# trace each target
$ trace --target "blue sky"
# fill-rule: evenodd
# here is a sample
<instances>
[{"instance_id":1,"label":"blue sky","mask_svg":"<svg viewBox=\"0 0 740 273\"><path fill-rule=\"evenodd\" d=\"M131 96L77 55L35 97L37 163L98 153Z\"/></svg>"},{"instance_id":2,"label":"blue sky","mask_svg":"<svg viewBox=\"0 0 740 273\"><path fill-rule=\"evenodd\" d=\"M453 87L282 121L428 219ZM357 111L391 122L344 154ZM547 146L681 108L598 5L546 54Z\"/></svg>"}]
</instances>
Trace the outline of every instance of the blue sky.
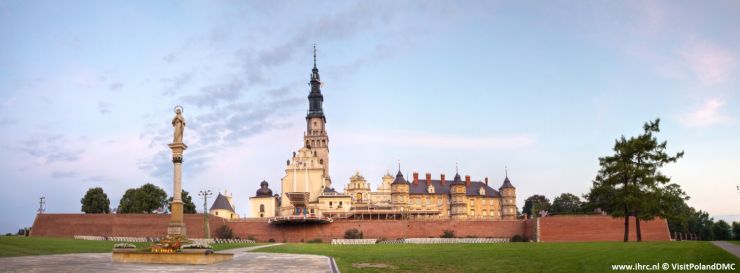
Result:
<instances>
[{"instance_id":1,"label":"blue sky","mask_svg":"<svg viewBox=\"0 0 740 273\"><path fill-rule=\"evenodd\" d=\"M376 187L386 170L394 171L400 159L403 171L453 175L456 161L462 173L477 179L489 177L496 186L503 180L505 165L518 192L520 207L527 196L538 193L552 198L564 192L586 193L598 168L597 157L609 154L615 137L637 135L645 121L662 118L661 138L669 141L669 152L686 151L686 158L664 169L692 198L688 204L722 218L738 219L740 132L740 31L740 5L735 1L556 1L541 2L355 1L208 1L0 1L0 186L0 214L0 231L7 232L32 224L40 195L47 197L47 213L80 212L79 200L88 188L102 186L115 208L124 190L151 182L171 193L171 165L166 145L171 137L172 107L183 104L187 123L183 187L192 193L204 189L233 192L238 214L246 215L249 198L265 178L277 192L286 160L301 145L313 43L318 43L318 63L323 82L334 186L341 189L357 169Z\"/></svg>"}]
</instances>

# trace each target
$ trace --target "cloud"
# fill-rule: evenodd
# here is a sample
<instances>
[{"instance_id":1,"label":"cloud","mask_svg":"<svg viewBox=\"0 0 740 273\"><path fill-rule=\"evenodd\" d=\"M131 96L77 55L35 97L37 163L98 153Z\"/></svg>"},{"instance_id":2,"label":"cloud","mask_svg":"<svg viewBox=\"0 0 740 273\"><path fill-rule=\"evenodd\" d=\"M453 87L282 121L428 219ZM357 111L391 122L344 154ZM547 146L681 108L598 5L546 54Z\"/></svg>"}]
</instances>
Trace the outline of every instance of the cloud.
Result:
<instances>
[{"instance_id":1,"label":"cloud","mask_svg":"<svg viewBox=\"0 0 740 273\"><path fill-rule=\"evenodd\" d=\"M172 78L163 78L162 81L168 84L164 91L161 95L171 95L181 90L188 84L193 81L193 73L187 72L179 75L179 76Z\"/></svg>"},{"instance_id":2,"label":"cloud","mask_svg":"<svg viewBox=\"0 0 740 273\"><path fill-rule=\"evenodd\" d=\"M731 78L737 62L736 58L732 52L724 48L712 44L707 42L694 43L680 51L679 54L697 78L704 84L709 85L720 84Z\"/></svg>"},{"instance_id":3,"label":"cloud","mask_svg":"<svg viewBox=\"0 0 740 273\"><path fill-rule=\"evenodd\" d=\"M720 112L725 105L725 101L718 99L710 99L703 104L699 108L683 117L681 120L684 125L690 127L704 127L714 125L731 123L734 119L725 115Z\"/></svg>"},{"instance_id":4,"label":"cloud","mask_svg":"<svg viewBox=\"0 0 740 273\"><path fill-rule=\"evenodd\" d=\"M77 174L76 172L72 171L53 171L51 175L52 178L58 179L71 178L76 176Z\"/></svg>"},{"instance_id":5,"label":"cloud","mask_svg":"<svg viewBox=\"0 0 740 273\"><path fill-rule=\"evenodd\" d=\"M110 108L111 104L103 101L99 101L98 104L98 111L102 114L104 115L110 112Z\"/></svg>"},{"instance_id":6,"label":"cloud","mask_svg":"<svg viewBox=\"0 0 740 273\"><path fill-rule=\"evenodd\" d=\"M217 105L222 101L233 101L240 97L245 89L245 82L238 77L232 76L227 82L218 82L201 88L199 94L195 95L183 96L181 100L187 103L193 104L199 107L213 107Z\"/></svg>"},{"instance_id":7,"label":"cloud","mask_svg":"<svg viewBox=\"0 0 740 273\"><path fill-rule=\"evenodd\" d=\"M342 144L349 145L389 145L409 147L419 147L439 149L481 149L504 150L528 148L534 146L537 142L535 136L524 134L505 136L473 136L443 135L432 133L389 132L380 134L376 133L346 133L338 132L336 138L344 140Z\"/></svg>"},{"instance_id":8,"label":"cloud","mask_svg":"<svg viewBox=\"0 0 740 273\"><path fill-rule=\"evenodd\" d=\"M120 82L116 82L109 85L109 89L112 91L119 91L123 88L124 84Z\"/></svg>"},{"instance_id":9,"label":"cloud","mask_svg":"<svg viewBox=\"0 0 740 273\"><path fill-rule=\"evenodd\" d=\"M1 117L0 120L0 126L5 126L12 125L17 123L17 121L18 120L7 117Z\"/></svg>"},{"instance_id":10,"label":"cloud","mask_svg":"<svg viewBox=\"0 0 740 273\"><path fill-rule=\"evenodd\" d=\"M75 149L70 143L64 135L45 133L39 133L23 141L17 149L39 160L45 164L49 164L57 162L71 162L78 161L84 150L80 149Z\"/></svg>"}]
</instances>

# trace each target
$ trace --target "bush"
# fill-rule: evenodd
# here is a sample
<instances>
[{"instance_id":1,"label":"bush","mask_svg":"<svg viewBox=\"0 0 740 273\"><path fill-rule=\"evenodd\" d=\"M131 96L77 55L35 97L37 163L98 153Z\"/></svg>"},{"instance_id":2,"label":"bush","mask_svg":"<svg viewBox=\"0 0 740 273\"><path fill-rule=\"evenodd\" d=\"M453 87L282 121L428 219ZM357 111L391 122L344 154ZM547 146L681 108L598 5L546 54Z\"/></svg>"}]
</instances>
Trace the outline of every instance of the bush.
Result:
<instances>
[{"instance_id":1,"label":"bush","mask_svg":"<svg viewBox=\"0 0 740 273\"><path fill-rule=\"evenodd\" d=\"M440 238L455 238L455 232L452 230L444 230L442 236L441 234Z\"/></svg>"},{"instance_id":2,"label":"bush","mask_svg":"<svg viewBox=\"0 0 740 273\"><path fill-rule=\"evenodd\" d=\"M306 243L323 243L322 239L318 238L316 238L314 239L310 240Z\"/></svg>"},{"instance_id":3,"label":"bush","mask_svg":"<svg viewBox=\"0 0 740 273\"><path fill-rule=\"evenodd\" d=\"M516 235L512 237L510 241L513 242L529 242L529 238L525 236L517 235Z\"/></svg>"},{"instance_id":4,"label":"bush","mask_svg":"<svg viewBox=\"0 0 740 273\"><path fill-rule=\"evenodd\" d=\"M249 240L255 241L256 242L257 240L255 236L251 235L250 235L246 238Z\"/></svg>"},{"instance_id":5,"label":"bush","mask_svg":"<svg viewBox=\"0 0 740 273\"><path fill-rule=\"evenodd\" d=\"M205 244L199 243L201 244L195 243L193 244L187 244L182 246L181 248L184 249L212 249L212 246Z\"/></svg>"},{"instance_id":6,"label":"bush","mask_svg":"<svg viewBox=\"0 0 740 273\"><path fill-rule=\"evenodd\" d=\"M216 232L216 237L220 239L233 239L234 237L232 229L226 225L223 225L217 229Z\"/></svg>"},{"instance_id":7,"label":"bush","mask_svg":"<svg viewBox=\"0 0 740 273\"><path fill-rule=\"evenodd\" d=\"M351 229L346 230L344 237L346 239L362 239L363 237L363 233L357 229L355 228Z\"/></svg>"}]
</instances>

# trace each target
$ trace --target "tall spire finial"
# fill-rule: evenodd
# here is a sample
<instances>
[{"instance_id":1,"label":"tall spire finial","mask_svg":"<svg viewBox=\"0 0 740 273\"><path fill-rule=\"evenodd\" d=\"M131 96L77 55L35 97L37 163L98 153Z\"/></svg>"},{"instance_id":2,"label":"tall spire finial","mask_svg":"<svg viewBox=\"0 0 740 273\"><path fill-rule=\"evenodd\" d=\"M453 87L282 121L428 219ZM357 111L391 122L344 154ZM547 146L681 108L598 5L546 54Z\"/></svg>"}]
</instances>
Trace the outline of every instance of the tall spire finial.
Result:
<instances>
[{"instance_id":1,"label":"tall spire finial","mask_svg":"<svg viewBox=\"0 0 740 273\"><path fill-rule=\"evenodd\" d=\"M458 174L459 173L458 162L456 162L456 174Z\"/></svg>"},{"instance_id":2,"label":"tall spire finial","mask_svg":"<svg viewBox=\"0 0 740 273\"><path fill-rule=\"evenodd\" d=\"M314 43L313 48L313 52L314 64L314 68L316 68L317 67L316 62L317 51L316 47L316 43Z\"/></svg>"},{"instance_id":3,"label":"tall spire finial","mask_svg":"<svg viewBox=\"0 0 740 273\"><path fill-rule=\"evenodd\" d=\"M399 173L401 171L400 162L400 158L398 161L398 165Z\"/></svg>"},{"instance_id":4,"label":"tall spire finial","mask_svg":"<svg viewBox=\"0 0 740 273\"><path fill-rule=\"evenodd\" d=\"M509 178L508 177L508 168L509 167L505 166L505 177Z\"/></svg>"}]
</instances>

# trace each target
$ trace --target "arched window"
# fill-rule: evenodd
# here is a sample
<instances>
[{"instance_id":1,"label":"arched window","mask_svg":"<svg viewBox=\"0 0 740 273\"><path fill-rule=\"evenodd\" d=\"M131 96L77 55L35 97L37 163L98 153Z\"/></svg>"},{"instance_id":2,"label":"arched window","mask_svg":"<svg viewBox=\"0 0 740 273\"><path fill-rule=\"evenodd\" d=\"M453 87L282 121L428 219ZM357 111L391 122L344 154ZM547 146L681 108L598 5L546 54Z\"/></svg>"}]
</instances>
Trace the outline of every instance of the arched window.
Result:
<instances>
[{"instance_id":1,"label":"arched window","mask_svg":"<svg viewBox=\"0 0 740 273\"><path fill-rule=\"evenodd\" d=\"M260 204L260 212L264 213L265 212L265 208L264 204Z\"/></svg>"},{"instance_id":2,"label":"arched window","mask_svg":"<svg viewBox=\"0 0 740 273\"><path fill-rule=\"evenodd\" d=\"M320 159L319 162L322 166L324 164L323 159Z\"/></svg>"},{"instance_id":3,"label":"arched window","mask_svg":"<svg viewBox=\"0 0 740 273\"><path fill-rule=\"evenodd\" d=\"M333 202L330 201L329 204L330 209L333 205Z\"/></svg>"}]
</instances>

